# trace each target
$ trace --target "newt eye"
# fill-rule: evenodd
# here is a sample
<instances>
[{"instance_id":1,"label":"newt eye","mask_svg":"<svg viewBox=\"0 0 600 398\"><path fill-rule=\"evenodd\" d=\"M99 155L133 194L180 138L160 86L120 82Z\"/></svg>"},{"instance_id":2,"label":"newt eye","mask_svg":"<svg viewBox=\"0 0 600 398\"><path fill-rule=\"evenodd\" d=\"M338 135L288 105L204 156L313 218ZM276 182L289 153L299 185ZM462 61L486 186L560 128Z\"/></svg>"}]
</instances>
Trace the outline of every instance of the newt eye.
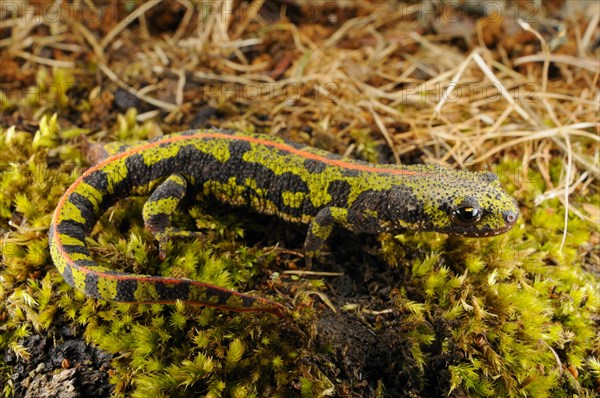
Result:
<instances>
[{"instance_id":1,"label":"newt eye","mask_svg":"<svg viewBox=\"0 0 600 398\"><path fill-rule=\"evenodd\" d=\"M461 207L453 211L451 214L452 222L458 225L466 227L474 224L480 220L482 215L482 211L476 207L469 207Z\"/></svg>"}]
</instances>

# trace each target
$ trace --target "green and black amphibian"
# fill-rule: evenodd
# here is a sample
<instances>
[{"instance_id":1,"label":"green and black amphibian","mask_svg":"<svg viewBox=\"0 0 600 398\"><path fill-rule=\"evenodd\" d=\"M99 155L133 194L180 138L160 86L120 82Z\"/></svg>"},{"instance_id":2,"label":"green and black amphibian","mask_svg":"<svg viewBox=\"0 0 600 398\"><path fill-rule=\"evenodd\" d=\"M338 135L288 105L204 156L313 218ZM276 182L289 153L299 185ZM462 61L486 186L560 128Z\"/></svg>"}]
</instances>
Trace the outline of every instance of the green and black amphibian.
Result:
<instances>
[{"instance_id":1,"label":"green and black amphibian","mask_svg":"<svg viewBox=\"0 0 600 398\"><path fill-rule=\"evenodd\" d=\"M308 259L317 253L336 225L355 232L374 233L408 230L434 231L471 237L485 237L500 234L510 229L520 214L514 199L503 191L495 174L488 172L468 172L432 165L379 165L346 159L321 150L268 136L227 130L192 130L133 145L112 144L106 147L108 157L87 171L70 186L58 204L52 219L49 235L51 255L57 268L68 283L92 297L125 302L150 303L172 303L177 300L239 311L263 311L282 314L286 308L272 301L235 292L193 280L122 273L100 267L91 255L84 241L103 212L122 197L150 195L143 209L144 224L157 238L162 256L166 241L175 236L195 236L197 232L181 231L171 225L171 215L184 196L200 192L235 206L247 206L259 213L275 215L287 221L308 224L305 251Z\"/></svg>"}]
</instances>

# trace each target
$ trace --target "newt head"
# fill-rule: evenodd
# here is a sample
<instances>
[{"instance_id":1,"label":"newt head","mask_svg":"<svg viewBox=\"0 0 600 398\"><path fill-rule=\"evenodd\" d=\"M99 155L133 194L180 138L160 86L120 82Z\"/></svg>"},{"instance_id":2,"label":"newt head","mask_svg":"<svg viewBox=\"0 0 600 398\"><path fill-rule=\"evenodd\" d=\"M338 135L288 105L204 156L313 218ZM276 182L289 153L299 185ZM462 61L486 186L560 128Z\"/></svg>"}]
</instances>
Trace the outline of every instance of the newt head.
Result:
<instances>
[{"instance_id":1,"label":"newt head","mask_svg":"<svg viewBox=\"0 0 600 398\"><path fill-rule=\"evenodd\" d=\"M388 224L400 229L409 229L425 231L434 231L468 237L486 237L498 235L510 230L518 218L519 210L515 199L503 190L496 175L490 172L473 172L449 169L438 166L430 166L427 172L420 175L411 182L389 190L387 197L387 211L383 212L388 220Z\"/></svg>"}]
</instances>

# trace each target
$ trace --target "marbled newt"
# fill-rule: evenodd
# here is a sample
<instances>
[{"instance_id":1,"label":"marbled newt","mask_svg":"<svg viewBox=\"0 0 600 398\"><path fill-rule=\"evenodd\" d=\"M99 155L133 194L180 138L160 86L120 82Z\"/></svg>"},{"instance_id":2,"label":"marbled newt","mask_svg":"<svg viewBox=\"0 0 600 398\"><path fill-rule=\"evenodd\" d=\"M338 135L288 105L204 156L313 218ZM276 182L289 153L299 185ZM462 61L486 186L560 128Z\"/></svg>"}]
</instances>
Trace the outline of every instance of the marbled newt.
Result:
<instances>
[{"instance_id":1,"label":"marbled newt","mask_svg":"<svg viewBox=\"0 0 600 398\"><path fill-rule=\"evenodd\" d=\"M173 303L177 300L238 311L265 311L281 315L287 310L281 304L188 279L131 274L102 268L91 256L85 242L96 222L106 209L120 199L130 196L150 195L143 208L144 223L159 241L159 252L164 259L165 242L175 236L197 236L199 232L183 231L171 226L171 216L185 194L203 193L235 206L246 206L259 213L275 215L287 221L309 224L304 249L308 261L317 253L336 224L353 232L372 233L409 230L434 231L471 237L493 236L509 230L520 214L515 200L503 191L496 175L490 172L473 172L456 170L435 165L382 165L347 159L318 149L263 135L216 129L212 130L192 130L131 145L114 143L104 147L105 159L89 169L70 186L58 203L50 225L49 240L51 256L60 273L69 284L94 298L135 303Z\"/></svg>"}]
</instances>

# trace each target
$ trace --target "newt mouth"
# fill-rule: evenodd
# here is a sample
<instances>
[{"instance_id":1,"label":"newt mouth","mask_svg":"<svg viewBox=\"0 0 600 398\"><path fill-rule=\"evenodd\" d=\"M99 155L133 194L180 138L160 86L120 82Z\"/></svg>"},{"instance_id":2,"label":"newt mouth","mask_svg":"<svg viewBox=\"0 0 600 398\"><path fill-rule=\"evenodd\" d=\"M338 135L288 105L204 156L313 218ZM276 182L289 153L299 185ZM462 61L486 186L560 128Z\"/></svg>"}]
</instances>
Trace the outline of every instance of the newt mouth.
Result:
<instances>
[{"instance_id":1,"label":"newt mouth","mask_svg":"<svg viewBox=\"0 0 600 398\"><path fill-rule=\"evenodd\" d=\"M512 229L514 222L511 223L506 225L500 228L487 231L481 231L475 232L472 234L468 234L462 236L471 237L491 237L495 236L500 235Z\"/></svg>"},{"instance_id":2,"label":"newt mouth","mask_svg":"<svg viewBox=\"0 0 600 398\"><path fill-rule=\"evenodd\" d=\"M475 231L466 231L463 233L459 233L457 234L466 237L490 237L499 235L504 233L510 230L514 225L518 219L519 214L517 210L517 212L508 210L503 213L503 217L505 221L504 226L494 229Z\"/></svg>"}]
</instances>

